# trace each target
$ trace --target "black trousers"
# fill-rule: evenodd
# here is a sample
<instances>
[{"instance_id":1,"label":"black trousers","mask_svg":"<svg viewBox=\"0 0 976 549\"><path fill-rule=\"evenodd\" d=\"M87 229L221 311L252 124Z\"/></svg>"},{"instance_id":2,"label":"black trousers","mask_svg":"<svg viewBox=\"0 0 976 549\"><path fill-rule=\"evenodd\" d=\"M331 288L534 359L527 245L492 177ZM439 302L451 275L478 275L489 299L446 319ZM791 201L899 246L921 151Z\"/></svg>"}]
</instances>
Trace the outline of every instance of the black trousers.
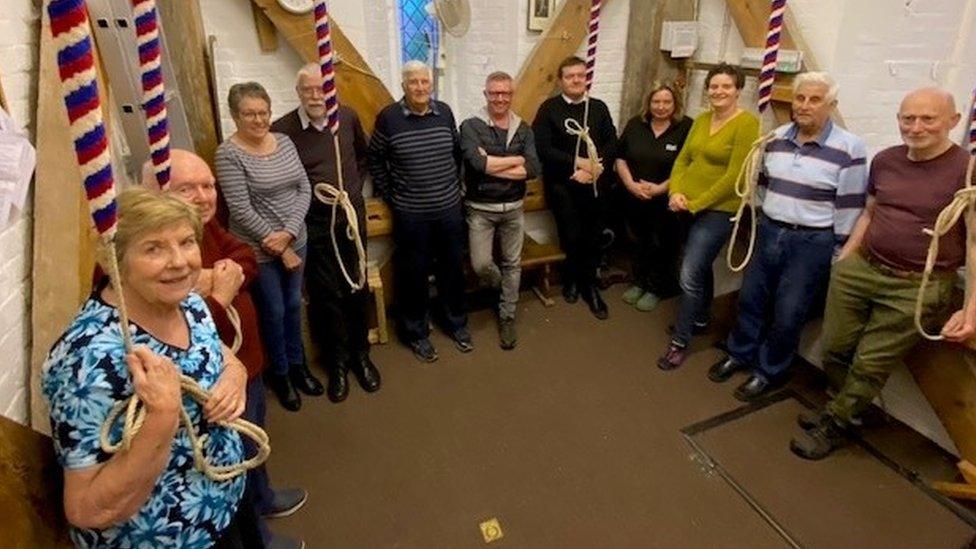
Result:
<instances>
[{"instance_id":1,"label":"black trousers","mask_svg":"<svg viewBox=\"0 0 976 549\"><path fill-rule=\"evenodd\" d=\"M398 329L403 340L407 343L428 337L430 316L429 291L428 279L430 272L434 272L439 303L438 320L446 331L451 334L467 325L467 316L464 300L465 281L463 272L464 250L467 240L467 229L461 206L458 205L442 212L427 214L418 214L394 211L394 219L396 299L399 316Z\"/></svg>"},{"instance_id":2,"label":"black trousers","mask_svg":"<svg viewBox=\"0 0 976 549\"><path fill-rule=\"evenodd\" d=\"M668 195L657 196L650 200L639 200L624 189L626 195L624 204L628 231L635 243L635 252L632 263L634 284L663 298L668 298L679 294L678 271L681 252L688 233L691 217L683 213L671 212L668 208Z\"/></svg>"},{"instance_id":3,"label":"black trousers","mask_svg":"<svg viewBox=\"0 0 976 549\"><path fill-rule=\"evenodd\" d=\"M221 537L214 544L214 549L261 549L265 547L258 525L258 516L256 515L250 491L246 488L235 515L226 529L221 533Z\"/></svg>"},{"instance_id":4,"label":"black trousers","mask_svg":"<svg viewBox=\"0 0 976 549\"><path fill-rule=\"evenodd\" d=\"M571 181L560 181L546 186L545 190L548 204L555 218L560 245L567 257L562 267L562 284L575 283L581 288L594 285L600 258L600 237L603 226L602 219L602 206L603 196L595 197L592 185L584 185Z\"/></svg>"},{"instance_id":5,"label":"black trousers","mask_svg":"<svg viewBox=\"0 0 976 549\"><path fill-rule=\"evenodd\" d=\"M308 218L308 234L307 263L305 269L306 293L309 301L308 314L311 334L322 355L328 358L327 369L369 351L367 315L369 290L367 286L354 292L344 277L337 260L330 232L328 219ZM358 278L358 258L354 242L347 237L345 219L340 212L336 225L336 239L346 270L354 281ZM365 246L365 220L360 220L361 235Z\"/></svg>"}]
</instances>

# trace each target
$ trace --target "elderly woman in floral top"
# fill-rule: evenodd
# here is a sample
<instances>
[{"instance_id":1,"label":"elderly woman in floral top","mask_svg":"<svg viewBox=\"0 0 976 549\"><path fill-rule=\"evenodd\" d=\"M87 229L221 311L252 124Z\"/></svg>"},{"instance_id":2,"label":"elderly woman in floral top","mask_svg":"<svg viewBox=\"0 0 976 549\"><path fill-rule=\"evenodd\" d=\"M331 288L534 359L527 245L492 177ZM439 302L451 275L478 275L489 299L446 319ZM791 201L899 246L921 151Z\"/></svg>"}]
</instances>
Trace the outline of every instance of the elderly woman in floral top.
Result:
<instances>
[{"instance_id":1,"label":"elderly woman in floral top","mask_svg":"<svg viewBox=\"0 0 976 549\"><path fill-rule=\"evenodd\" d=\"M213 481L195 468L189 435L180 421L181 408L186 408L197 434L207 434L204 452L215 466L241 462L243 455L240 435L220 424L240 416L245 406L246 369L221 342L204 300L192 291L201 269L199 242L203 228L195 210L177 199L134 189L119 194L119 220L116 240L123 295L102 284L83 305L75 320L52 349L44 366L42 387L51 409L52 432L59 461L64 468L64 503L73 541L80 547L178 547L247 546L255 534L242 532L254 521L237 516L244 489L244 475L222 482ZM146 408L145 421L128 448L111 454L102 447L99 433L112 407L136 393ZM191 377L212 395L203 406L181 393L180 374ZM117 306L124 297L135 349L125 354ZM122 428L120 420L110 428L111 441L120 440Z\"/></svg>"}]
</instances>

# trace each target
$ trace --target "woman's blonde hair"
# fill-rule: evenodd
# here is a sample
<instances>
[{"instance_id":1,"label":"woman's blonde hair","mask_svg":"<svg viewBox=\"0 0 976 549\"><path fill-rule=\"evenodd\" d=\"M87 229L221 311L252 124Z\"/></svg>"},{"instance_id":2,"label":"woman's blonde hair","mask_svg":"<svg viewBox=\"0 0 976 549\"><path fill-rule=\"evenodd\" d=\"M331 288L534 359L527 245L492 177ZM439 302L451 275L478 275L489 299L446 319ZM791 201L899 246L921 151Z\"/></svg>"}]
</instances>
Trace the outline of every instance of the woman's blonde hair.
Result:
<instances>
[{"instance_id":1,"label":"woman's blonde hair","mask_svg":"<svg viewBox=\"0 0 976 549\"><path fill-rule=\"evenodd\" d=\"M165 194L153 193L145 188L128 188L117 195L117 209L118 215L117 230L114 238L116 259L120 265L130 245L141 236L149 232L180 223L186 223L192 228L198 242L202 240L203 225L196 208L174 197ZM98 261L108 273L109 248L101 244L98 253Z\"/></svg>"},{"instance_id":2,"label":"woman's blonde hair","mask_svg":"<svg viewBox=\"0 0 976 549\"><path fill-rule=\"evenodd\" d=\"M651 86L650 89L645 96L640 114L641 119L645 122L651 122L653 116L651 110L651 103L653 96L662 91L666 91L670 93L673 99L674 105L674 110L671 117L672 122L678 122L684 115L683 102L674 83L666 81L654 81Z\"/></svg>"}]
</instances>

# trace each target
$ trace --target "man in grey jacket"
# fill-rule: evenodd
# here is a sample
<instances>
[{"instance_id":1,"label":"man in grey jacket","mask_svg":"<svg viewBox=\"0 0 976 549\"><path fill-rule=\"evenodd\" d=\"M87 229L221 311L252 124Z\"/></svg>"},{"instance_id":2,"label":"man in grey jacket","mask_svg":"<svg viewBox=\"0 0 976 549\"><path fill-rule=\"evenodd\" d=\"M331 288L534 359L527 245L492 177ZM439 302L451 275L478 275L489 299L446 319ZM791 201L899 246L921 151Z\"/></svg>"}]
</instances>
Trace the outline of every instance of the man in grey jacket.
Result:
<instances>
[{"instance_id":1,"label":"man in grey jacket","mask_svg":"<svg viewBox=\"0 0 976 549\"><path fill-rule=\"evenodd\" d=\"M487 77L485 88L486 107L463 122L460 129L466 188L465 200L469 233L470 255L473 269L486 284L500 289L499 316L500 347L507 350L516 346L515 316L520 284L520 263L524 232L523 200L526 188L526 180L537 176L540 170L531 127L510 110L515 83L508 73L494 72ZM492 259L496 233L499 241L500 256L497 263Z\"/></svg>"}]
</instances>

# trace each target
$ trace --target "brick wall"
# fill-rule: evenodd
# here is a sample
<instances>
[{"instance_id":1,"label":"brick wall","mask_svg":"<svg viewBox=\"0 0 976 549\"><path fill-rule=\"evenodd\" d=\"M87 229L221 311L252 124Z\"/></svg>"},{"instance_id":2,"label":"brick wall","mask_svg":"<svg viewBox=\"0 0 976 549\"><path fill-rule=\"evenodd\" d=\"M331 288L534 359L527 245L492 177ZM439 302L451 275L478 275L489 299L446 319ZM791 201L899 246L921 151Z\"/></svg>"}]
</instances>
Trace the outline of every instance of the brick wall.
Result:
<instances>
[{"instance_id":1,"label":"brick wall","mask_svg":"<svg viewBox=\"0 0 976 549\"><path fill-rule=\"evenodd\" d=\"M30 360L30 266L31 220L29 211L16 214L7 227L0 227L0 356L4 357L0 370L0 414L19 422L26 423L28 398L27 385ZM33 133L34 115L36 108L37 52L39 25L39 3L32 0L7 0L0 12L0 78L11 115L15 121Z\"/></svg>"},{"instance_id":2,"label":"brick wall","mask_svg":"<svg viewBox=\"0 0 976 549\"><path fill-rule=\"evenodd\" d=\"M792 0L790 4L795 20L821 68L831 73L840 85L839 107L850 129L865 138L872 153L901 141L894 118L901 99L907 91L920 86L935 85L949 89L955 96L960 110L966 109L976 78L976 3L965 0L934 0L906 2L892 2L888 0ZM737 61L741 58L742 42L734 26L723 32L723 24L732 22L727 13L724 0L701 0L698 20L701 24L699 48L694 59L705 62ZM701 97L700 83L689 91L693 104ZM749 97L743 97L743 105L753 106L755 102L754 90L747 90ZM962 132L961 126L952 133L958 142Z\"/></svg>"}]
</instances>

